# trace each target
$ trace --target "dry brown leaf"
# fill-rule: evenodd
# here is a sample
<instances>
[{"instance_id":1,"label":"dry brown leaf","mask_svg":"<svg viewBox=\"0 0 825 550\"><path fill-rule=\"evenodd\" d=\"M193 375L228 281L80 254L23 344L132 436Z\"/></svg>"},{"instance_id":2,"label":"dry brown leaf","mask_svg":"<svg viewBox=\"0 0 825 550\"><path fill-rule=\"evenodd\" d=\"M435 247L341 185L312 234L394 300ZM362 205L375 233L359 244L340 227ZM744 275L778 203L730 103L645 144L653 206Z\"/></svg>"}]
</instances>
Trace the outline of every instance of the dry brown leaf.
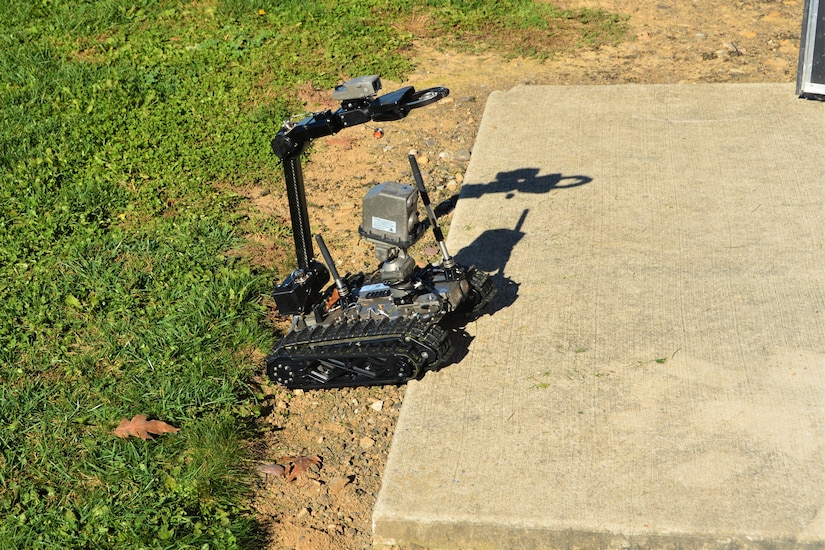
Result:
<instances>
[{"instance_id":1,"label":"dry brown leaf","mask_svg":"<svg viewBox=\"0 0 825 550\"><path fill-rule=\"evenodd\" d=\"M167 433L177 433L179 429L165 422L158 420L153 420L149 421L145 415L136 415L130 420L123 418L118 426L113 432L117 437L126 438L133 436L139 437L144 440L148 440L153 439L150 434L160 435Z\"/></svg>"},{"instance_id":2,"label":"dry brown leaf","mask_svg":"<svg viewBox=\"0 0 825 550\"><path fill-rule=\"evenodd\" d=\"M314 465L320 467L322 461L320 457L316 455L309 456L288 456L280 458L279 461L285 462L290 466L289 473L286 481L289 482L295 479L307 471Z\"/></svg>"}]
</instances>

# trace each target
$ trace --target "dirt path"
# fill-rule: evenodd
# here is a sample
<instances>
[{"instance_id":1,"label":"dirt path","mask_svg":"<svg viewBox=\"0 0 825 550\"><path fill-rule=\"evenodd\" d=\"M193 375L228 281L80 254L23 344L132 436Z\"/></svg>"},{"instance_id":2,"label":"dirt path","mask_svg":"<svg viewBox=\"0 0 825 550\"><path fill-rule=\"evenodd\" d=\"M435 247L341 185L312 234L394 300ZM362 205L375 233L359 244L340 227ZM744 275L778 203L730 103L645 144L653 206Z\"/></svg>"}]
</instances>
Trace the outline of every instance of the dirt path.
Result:
<instances>
[{"instance_id":1,"label":"dirt path","mask_svg":"<svg viewBox=\"0 0 825 550\"><path fill-rule=\"evenodd\" d=\"M736 82L793 82L796 78L798 49L803 7L802 0L684 0L562 0L562 7L598 7L629 16L633 39L619 45L578 51L544 62L523 59L505 60L491 53L471 54L439 51L419 44L415 52L417 69L407 82L419 88L440 84L451 89L450 97L397 123L386 124L384 139L374 140L371 128L360 127L319 142L305 171L313 230L322 232L341 272L372 269L375 263L370 247L357 237L361 198L372 185L387 180L410 182L407 154L415 149L434 203L449 201L460 189L487 96L493 90L505 90L519 84L590 84ZM371 516L405 388L387 387L292 393L267 384L267 416L260 421L267 435L261 443L261 459L273 462L286 455L317 455L323 458L323 467L288 483L279 477L261 477L254 501L261 522L267 527L271 549L359 549L371 547ZM248 189L252 209L287 220L286 199L275 189ZM292 255L261 243L261 264ZM433 242L420 242L412 252L418 259L435 260ZM317 108L327 95L306 91L309 111ZM399 83L384 82L387 92Z\"/></svg>"}]
</instances>

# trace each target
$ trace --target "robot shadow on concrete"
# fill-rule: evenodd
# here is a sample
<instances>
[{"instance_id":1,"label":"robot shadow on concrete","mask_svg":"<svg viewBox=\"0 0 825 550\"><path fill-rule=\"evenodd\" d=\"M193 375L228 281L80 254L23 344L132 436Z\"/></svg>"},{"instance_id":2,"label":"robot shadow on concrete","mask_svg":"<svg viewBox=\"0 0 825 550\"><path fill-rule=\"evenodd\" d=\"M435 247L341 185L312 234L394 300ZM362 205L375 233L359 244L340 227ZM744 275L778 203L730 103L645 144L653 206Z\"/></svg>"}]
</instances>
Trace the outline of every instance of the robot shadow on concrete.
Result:
<instances>
[{"instance_id":1,"label":"robot shadow on concrete","mask_svg":"<svg viewBox=\"0 0 825 550\"><path fill-rule=\"evenodd\" d=\"M491 302L490 309L491 314L508 307L514 303L518 296L519 283L506 276L505 269L515 247L525 235L522 229L530 209L525 209L512 229L505 228L486 230L470 244L462 249L456 256L458 262L470 262L478 269L489 274L497 291L496 295Z\"/></svg>"},{"instance_id":2,"label":"robot shadow on concrete","mask_svg":"<svg viewBox=\"0 0 825 550\"><path fill-rule=\"evenodd\" d=\"M487 183L467 183L462 186L461 192L455 194L442 202L434 209L437 216L440 217L447 214L455 208L459 198L478 198L485 194L496 193L505 193L507 199L513 198L516 193L541 194L550 192L556 189L565 189L577 187L592 182L592 177L581 175L566 176L556 173L539 176L539 168L522 168L511 171L498 173L494 181Z\"/></svg>"},{"instance_id":3,"label":"robot shadow on concrete","mask_svg":"<svg viewBox=\"0 0 825 550\"><path fill-rule=\"evenodd\" d=\"M521 229L529 211L525 208L513 229L502 229L486 230L469 245L459 251L455 260L464 265L472 265L481 272L492 273L490 280L496 291L488 307L488 313L492 314L513 304L517 298L519 284L504 275L504 269L517 243L523 238L524 234ZM452 316L443 324L451 333L451 338L454 343L454 351L450 361L443 367L460 362L467 354L473 338L466 330L467 324L473 320L474 316Z\"/></svg>"},{"instance_id":4,"label":"robot shadow on concrete","mask_svg":"<svg viewBox=\"0 0 825 550\"><path fill-rule=\"evenodd\" d=\"M467 265L475 265L478 270L489 274L497 293L490 306L489 312L492 314L513 304L518 296L519 283L507 276L505 270L515 248L525 235L523 228L530 209L525 209L515 223L513 229L505 228L486 230L470 244L457 253L456 258L458 262ZM441 203L435 209L439 216L447 215L455 206L459 199L479 198L483 195L493 193L505 193L508 199L514 197L516 192L533 194L548 193L555 189L569 189L590 183L593 178L583 175L564 176L557 173L539 176L539 168L523 168L518 170L497 173L495 181L487 183L470 183L463 186L460 193Z\"/></svg>"},{"instance_id":5,"label":"robot shadow on concrete","mask_svg":"<svg viewBox=\"0 0 825 550\"><path fill-rule=\"evenodd\" d=\"M564 176L558 173L539 175L539 169L533 167L498 173L495 180L489 183L477 184L472 183L463 185L460 193L462 198L477 198L483 195L493 193L505 193L505 197L509 199L515 196L515 193L543 194L558 189L568 189L591 183L592 177L581 175Z\"/></svg>"}]
</instances>

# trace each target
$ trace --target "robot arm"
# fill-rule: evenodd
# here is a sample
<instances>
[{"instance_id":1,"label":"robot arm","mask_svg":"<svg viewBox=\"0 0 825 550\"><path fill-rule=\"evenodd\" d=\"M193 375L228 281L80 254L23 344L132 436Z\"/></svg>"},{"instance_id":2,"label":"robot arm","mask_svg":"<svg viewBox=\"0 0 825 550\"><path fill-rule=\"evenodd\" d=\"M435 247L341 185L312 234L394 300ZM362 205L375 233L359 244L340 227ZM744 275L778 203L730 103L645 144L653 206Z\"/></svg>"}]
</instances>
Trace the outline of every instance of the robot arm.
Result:
<instances>
[{"instance_id":1,"label":"robot arm","mask_svg":"<svg viewBox=\"0 0 825 550\"><path fill-rule=\"evenodd\" d=\"M403 119L413 109L428 105L449 95L449 89L441 87L418 91L408 86L382 96L376 96L381 87L380 77L373 75L356 78L340 85L333 91L333 98L341 101L341 107L335 111L327 110L315 113L296 123L286 122L271 142L272 150L283 163L283 167L298 268L274 289L273 294L279 310L282 314L304 314L318 301L321 290L329 278L329 273L323 265L315 260L311 236L300 156L307 144L314 139L335 134L348 127L372 121L389 121Z\"/></svg>"},{"instance_id":2,"label":"robot arm","mask_svg":"<svg viewBox=\"0 0 825 550\"><path fill-rule=\"evenodd\" d=\"M441 87L431 88L417 92L411 85L378 97L377 93L381 88L380 78L374 75L356 78L338 86L333 93L333 98L342 101L341 107L334 112L329 110L318 112L296 123L285 123L272 142L273 152L282 160L292 155L300 155L305 145L312 139L332 135L346 128L372 121L378 122L399 120L407 116L411 110L428 105L449 95L449 89Z\"/></svg>"}]
</instances>

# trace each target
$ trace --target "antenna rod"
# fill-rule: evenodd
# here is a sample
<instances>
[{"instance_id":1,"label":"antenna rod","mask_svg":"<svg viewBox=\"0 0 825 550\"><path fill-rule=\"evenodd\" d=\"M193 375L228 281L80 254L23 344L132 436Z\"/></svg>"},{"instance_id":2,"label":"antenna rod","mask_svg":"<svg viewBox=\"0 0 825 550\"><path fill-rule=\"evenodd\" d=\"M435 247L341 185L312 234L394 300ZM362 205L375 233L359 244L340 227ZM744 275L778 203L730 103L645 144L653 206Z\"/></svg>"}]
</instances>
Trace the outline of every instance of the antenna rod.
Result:
<instances>
[{"instance_id":1,"label":"antenna rod","mask_svg":"<svg viewBox=\"0 0 825 550\"><path fill-rule=\"evenodd\" d=\"M410 154L409 159L414 179L432 227L434 236L440 248L442 255L444 267L451 268L455 263L446 248L443 234L439 226L428 195L423 180L415 155Z\"/></svg>"},{"instance_id":2,"label":"antenna rod","mask_svg":"<svg viewBox=\"0 0 825 550\"><path fill-rule=\"evenodd\" d=\"M341 278L338 272L334 262L326 245L321 235L316 233L315 238L322 255L326 263L330 273L338 290L339 295L345 303L350 293L349 289Z\"/></svg>"}]
</instances>

